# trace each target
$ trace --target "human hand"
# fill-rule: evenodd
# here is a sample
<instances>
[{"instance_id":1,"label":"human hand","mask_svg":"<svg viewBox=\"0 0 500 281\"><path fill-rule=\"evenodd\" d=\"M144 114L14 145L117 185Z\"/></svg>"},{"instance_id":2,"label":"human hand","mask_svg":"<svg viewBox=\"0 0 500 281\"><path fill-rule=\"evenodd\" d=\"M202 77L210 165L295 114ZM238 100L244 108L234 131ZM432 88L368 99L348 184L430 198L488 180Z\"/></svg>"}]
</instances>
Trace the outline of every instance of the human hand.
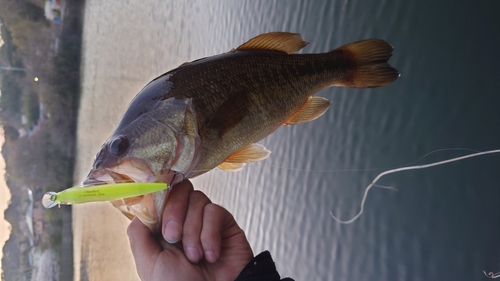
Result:
<instances>
[{"instance_id":1,"label":"human hand","mask_svg":"<svg viewBox=\"0 0 500 281\"><path fill-rule=\"evenodd\" d=\"M246 265L254 256L243 231L239 227L231 214L224 208L212 203L206 195L199 191L194 191L190 181L185 180L172 188L168 199L163 210L162 231L163 237L154 237L150 231L139 219L135 218L130 224L127 230L138 273L142 280L234 280Z\"/></svg>"}]
</instances>

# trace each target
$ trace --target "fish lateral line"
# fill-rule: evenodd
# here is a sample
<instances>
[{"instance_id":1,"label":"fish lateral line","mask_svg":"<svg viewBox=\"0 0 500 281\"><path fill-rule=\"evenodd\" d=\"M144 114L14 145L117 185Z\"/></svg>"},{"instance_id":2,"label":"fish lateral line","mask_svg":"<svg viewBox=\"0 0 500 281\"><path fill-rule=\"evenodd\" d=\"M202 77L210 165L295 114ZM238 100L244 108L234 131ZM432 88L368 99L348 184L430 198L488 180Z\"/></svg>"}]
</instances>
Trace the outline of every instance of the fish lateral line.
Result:
<instances>
[{"instance_id":1,"label":"fish lateral line","mask_svg":"<svg viewBox=\"0 0 500 281\"><path fill-rule=\"evenodd\" d=\"M411 166L402 167L389 170L385 171L381 173L366 187L360 206L360 210L355 216L348 220L341 220L331 212L330 213L331 217L337 222L343 224L350 224L357 220L363 213L368 193L372 187L377 187L382 188L393 189L392 187L388 187L377 185L376 182L381 178L386 175L390 174L404 171L424 169L466 159L483 155L489 154L500 153L500 149L495 149L497 150L492 150L474 153L462 156L440 161L434 162L427 164ZM494 276L495 279L500 276ZM428 155L428 154L423 157Z\"/></svg>"},{"instance_id":2,"label":"fish lateral line","mask_svg":"<svg viewBox=\"0 0 500 281\"><path fill-rule=\"evenodd\" d=\"M79 204L91 202L97 202L118 200L133 197L140 196L164 190L169 189L170 185L165 183L115 183L111 184L107 184L90 186L77 186L66 189L60 192L48 192L43 195L42 199L42 203L45 208L51 208L57 205L66 205Z\"/></svg>"}]
</instances>

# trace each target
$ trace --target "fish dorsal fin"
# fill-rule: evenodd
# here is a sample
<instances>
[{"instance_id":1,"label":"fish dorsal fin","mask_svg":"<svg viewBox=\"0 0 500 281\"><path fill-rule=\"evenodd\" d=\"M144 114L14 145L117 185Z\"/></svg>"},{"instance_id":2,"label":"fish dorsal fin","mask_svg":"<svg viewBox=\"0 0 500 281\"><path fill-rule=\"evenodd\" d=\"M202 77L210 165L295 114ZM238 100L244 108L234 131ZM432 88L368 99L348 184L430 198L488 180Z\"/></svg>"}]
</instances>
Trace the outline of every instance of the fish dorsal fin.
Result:
<instances>
[{"instance_id":1,"label":"fish dorsal fin","mask_svg":"<svg viewBox=\"0 0 500 281\"><path fill-rule=\"evenodd\" d=\"M298 124L311 121L316 119L323 115L329 107L331 103L331 101L325 98L321 97L309 97L305 104L289 119L282 125L291 125Z\"/></svg>"},{"instance_id":2,"label":"fish dorsal fin","mask_svg":"<svg viewBox=\"0 0 500 281\"><path fill-rule=\"evenodd\" d=\"M227 157L225 161L218 166L220 169L233 172L241 170L245 164L245 163L250 162L254 162L263 160L269 157L271 151L268 150L263 146L259 144L253 143L234 153Z\"/></svg>"},{"instance_id":3,"label":"fish dorsal fin","mask_svg":"<svg viewBox=\"0 0 500 281\"><path fill-rule=\"evenodd\" d=\"M301 35L296 33L278 32L271 32L256 36L245 43L239 46L236 50L254 50L258 49L263 50L270 50L282 52L289 54L295 53L307 45L308 43L302 40Z\"/></svg>"}]
</instances>

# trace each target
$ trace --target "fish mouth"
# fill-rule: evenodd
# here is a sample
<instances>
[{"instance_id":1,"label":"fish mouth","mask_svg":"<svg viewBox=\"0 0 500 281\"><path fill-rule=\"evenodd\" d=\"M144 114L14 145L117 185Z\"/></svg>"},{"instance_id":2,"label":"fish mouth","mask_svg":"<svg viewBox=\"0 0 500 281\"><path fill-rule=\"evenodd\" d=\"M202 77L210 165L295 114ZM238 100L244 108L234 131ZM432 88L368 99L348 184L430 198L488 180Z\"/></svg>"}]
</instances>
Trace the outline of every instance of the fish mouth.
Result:
<instances>
[{"instance_id":1,"label":"fish mouth","mask_svg":"<svg viewBox=\"0 0 500 281\"><path fill-rule=\"evenodd\" d=\"M157 178L151 170L147 164L142 161L136 159L134 160L128 160L124 161L118 165L107 168L95 168L91 170L86 178L82 183L85 186L104 185L102 184L117 183L144 182L156 182Z\"/></svg>"},{"instance_id":2,"label":"fish mouth","mask_svg":"<svg viewBox=\"0 0 500 281\"><path fill-rule=\"evenodd\" d=\"M111 170L106 169L104 170L91 170L87 177L82 183L83 186L92 186L109 184L116 183L123 183L140 182L138 181L134 181L132 178L125 174L119 174Z\"/></svg>"},{"instance_id":3,"label":"fish mouth","mask_svg":"<svg viewBox=\"0 0 500 281\"><path fill-rule=\"evenodd\" d=\"M116 183L145 182L167 182L176 180L176 173L172 171L156 176L145 161L135 159L133 160L128 159L116 166L105 168L95 168L90 171L87 177L82 184L88 186L102 185ZM161 211L169 193L168 190L161 191L145 195L111 201L110 202L126 216L130 219L137 217L154 233L159 233L161 218Z\"/></svg>"}]
</instances>

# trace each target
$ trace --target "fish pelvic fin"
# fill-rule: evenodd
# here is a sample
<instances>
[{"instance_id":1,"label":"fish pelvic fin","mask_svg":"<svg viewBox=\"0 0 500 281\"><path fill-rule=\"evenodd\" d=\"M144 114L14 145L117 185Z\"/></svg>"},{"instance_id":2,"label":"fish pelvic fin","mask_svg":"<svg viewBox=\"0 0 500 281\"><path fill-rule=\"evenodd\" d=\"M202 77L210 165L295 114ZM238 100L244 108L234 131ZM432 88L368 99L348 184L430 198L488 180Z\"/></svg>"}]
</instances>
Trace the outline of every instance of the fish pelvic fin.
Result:
<instances>
[{"instance_id":1,"label":"fish pelvic fin","mask_svg":"<svg viewBox=\"0 0 500 281\"><path fill-rule=\"evenodd\" d=\"M326 98L320 97L309 97L302 107L289 119L282 125L291 125L303 123L315 120L324 114L331 104L332 102Z\"/></svg>"},{"instance_id":2,"label":"fish pelvic fin","mask_svg":"<svg viewBox=\"0 0 500 281\"><path fill-rule=\"evenodd\" d=\"M354 62L354 69L345 79L345 80L335 84L337 85L347 87L363 88L380 87L391 83L397 79L400 75L398 71L390 66L387 62L392 55L393 47L388 43L383 40L377 39L369 39L348 44L333 50L329 53L336 54L342 52L344 57Z\"/></svg>"},{"instance_id":3,"label":"fish pelvic fin","mask_svg":"<svg viewBox=\"0 0 500 281\"><path fill-rule=\"evenodd\" d=\"M223 163L219 164L218 167L219 168L226 171L235 172L240 170L244 167L245 163L252 162L260 161L268 158L271 152L263 146L259 144L253 143L236 152L235 152L226 158Z\"/></svg>"},{"instance_id":4,"label":"fish pelvic fin","mask_svg":"<svg viewBox=\"0 0 500 281\"><path fill-rule=\"evenodd\" d=\"M302 40L301 35L296 33L280 32L271 32L259 35L251 39L238 47L236 50L269 50L282 52L287 54L291 54L296 52L305 47L308 43Z\"/></svg>"}]
</instances>

